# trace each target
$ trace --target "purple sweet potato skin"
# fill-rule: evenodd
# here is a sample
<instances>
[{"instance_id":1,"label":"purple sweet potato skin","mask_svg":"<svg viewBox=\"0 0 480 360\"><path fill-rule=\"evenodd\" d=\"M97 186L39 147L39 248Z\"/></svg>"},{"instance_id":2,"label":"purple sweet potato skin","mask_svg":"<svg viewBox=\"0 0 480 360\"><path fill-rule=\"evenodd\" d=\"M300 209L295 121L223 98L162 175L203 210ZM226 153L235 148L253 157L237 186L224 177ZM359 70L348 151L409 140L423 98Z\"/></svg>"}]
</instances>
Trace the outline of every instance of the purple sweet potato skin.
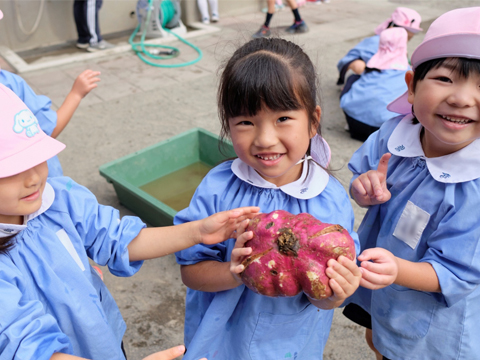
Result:
<instances>
[{"instance_id":1,"label":"purple sweet potato skin","mask_svg":"<svg viewBox=\"0 0 480 360\"><path fill-rule=\"evenodd\" d=\"M253 238L244 245L252 248L252 254L242 262L245 268L242 274L242 279L245 285L253 291L260 294L273 297L282 297L295 296L301 291L305 292L308 296L314 299L321 299L330 297L332 293L325 270L329 259L337 259L341 254L352 260L355 258L355 243L347 231L339 225L323 223L307 213L295 215L282 210L278 210L267 214L260 214L251 220L247 230L253 232Z\"/></svg>"}]
</instances>

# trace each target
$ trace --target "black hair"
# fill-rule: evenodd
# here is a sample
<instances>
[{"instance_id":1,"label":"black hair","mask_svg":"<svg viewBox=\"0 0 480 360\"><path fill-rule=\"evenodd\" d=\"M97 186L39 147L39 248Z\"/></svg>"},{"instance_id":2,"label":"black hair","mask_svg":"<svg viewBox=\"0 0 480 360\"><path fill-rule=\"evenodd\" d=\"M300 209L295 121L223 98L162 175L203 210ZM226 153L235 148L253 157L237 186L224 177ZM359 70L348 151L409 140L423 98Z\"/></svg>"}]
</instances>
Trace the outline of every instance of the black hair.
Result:
<instances>
[{"instance_id":1,"label":"black hair","mask_svg":"<svg viewBox=\"0 0 480 360\"><path fill-rule=\"evenodd\" d=\"M14 247L15 243L15 238L14 236L10 236L12 237L0 238L0 254L7 254L9 250Z\"/></svg>"},{"instance_id":2,"label":"black hair","mask_svg":"<svg viewBox=\"0 0 480 360\"><path fill-rule=\"evenodd\" d=\"M437 69L444 65L450 69L452 73L456 74L464 78L468 78L469 74L475 74L480 75L480 59L475 59L446 57L444 58L440 58L427 61L417 66L414 72L413 81L413 91L415 91L417 83L425 78L425 77L430 70ZM414 114L414 119L411 121L415 124L419 123Z\"/></svg>"},{"instance_id":3,"label":"black hair","mask_svg":"<svg viewBox=\"0 0 480 360\"><path fill-rule=\"evenodd\" d=\"M219 115L221 123L221 132L220 136L222 140L230 136L229 119L241 115L254 116L265 107L273 111L281 111L305 109L309 117L310 128L316 128L320 136L320 123L315 114L318 97L318 78L313 64L301 47L289 41L278 38L261 38L252 40L237 49L224 67L217 96Z\"/></svg>"}]
</instances>

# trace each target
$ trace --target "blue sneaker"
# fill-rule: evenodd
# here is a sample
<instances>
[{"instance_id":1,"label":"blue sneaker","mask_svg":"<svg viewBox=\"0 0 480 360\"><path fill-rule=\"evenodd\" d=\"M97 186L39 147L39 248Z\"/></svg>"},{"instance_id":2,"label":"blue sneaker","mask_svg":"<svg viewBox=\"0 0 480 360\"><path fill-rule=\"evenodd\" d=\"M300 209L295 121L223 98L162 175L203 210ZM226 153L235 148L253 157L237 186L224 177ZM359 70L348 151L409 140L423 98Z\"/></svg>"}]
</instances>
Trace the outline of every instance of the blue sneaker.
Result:
<instances>
[{"instance_id":1,"label":"blue sneaker","mask_svg":"<svg viewBox=\"0 0 480 360\"><path fill-rule=\"evenodd\" d=\"M303 20L299 23L295 23L286 29L286 32L292 34L305 33L309 31L309 30L305 22Z\"/></svg>"},{"instance_id":2,"label":"blue sneaker","mask_svg":"<svg viewBox=\"0 0 480 360\"><path fill-rule=\"evenodd\" d=\"M262 25L260 29L254 34L253 33L252 38L265 38L270 36L271 35L271 31L270 28L269 28L264 25Z\"/></svg>"}]
</instances>

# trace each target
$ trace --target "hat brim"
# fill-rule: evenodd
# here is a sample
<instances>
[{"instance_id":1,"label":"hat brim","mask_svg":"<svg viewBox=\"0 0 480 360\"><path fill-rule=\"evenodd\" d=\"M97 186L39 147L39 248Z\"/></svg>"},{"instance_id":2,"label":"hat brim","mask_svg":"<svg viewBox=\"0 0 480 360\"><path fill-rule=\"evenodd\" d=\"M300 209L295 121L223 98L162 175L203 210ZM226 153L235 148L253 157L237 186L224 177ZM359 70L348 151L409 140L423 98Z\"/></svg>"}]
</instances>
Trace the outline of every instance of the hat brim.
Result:
<instances>
[{"instance_id":1,"label":"hat brim","mask_svg":"<svg viewBox=\"0 0 480 360\"><path fill-rule=\"evenodd\" d=\"M389 111L404 115L406 115L411 113L412 106L408 101L408 91L406 91L406 92L396 99L387 105L387 108Z\"/></svg>"},{"instance_id":2,"label":"hat brim","mask_svg":"<svg viewBox=\"0 0 480 360\"><path fill-rule=\"evenodd\" d=\"M413 52L411 60L413 69L422 63L434 59L452 57L460 57L476 59L480 59L480 35L473 33L463 33L461 34L457 34L440 36L436 38L430 39L419 45L415 51Z\"/></svg>"},{"instance_id":3,"label":"hat brim","mask_svg":"<svg viewBox=\"0 0 480 360\"><path fill-rule=\"evenodd\" d=\"M46 135L42 140L36 142L29 147L18 153L5 159L0 161L0 179L18 174L34 167L48 160L59 153L65 148L64 144Z\"/></svg>"},{"instance_id":4,"label":"hat brim","mask_svg":"<svg viewBox=\"0 0 480 360\"><path fill-rule=\"evenodd\" d=\"M4 18L3 17L3 13L0 9L0 19Z\"/></svg>"}]
</instances>

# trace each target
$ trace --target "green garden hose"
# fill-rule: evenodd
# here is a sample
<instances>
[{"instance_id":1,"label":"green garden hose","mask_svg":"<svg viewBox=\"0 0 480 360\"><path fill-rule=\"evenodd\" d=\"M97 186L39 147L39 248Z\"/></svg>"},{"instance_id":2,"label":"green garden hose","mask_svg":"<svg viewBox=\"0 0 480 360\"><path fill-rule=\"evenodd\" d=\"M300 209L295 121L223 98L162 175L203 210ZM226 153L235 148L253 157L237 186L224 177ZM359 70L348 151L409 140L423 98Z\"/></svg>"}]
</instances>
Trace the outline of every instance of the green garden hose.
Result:
<instances>
[{"instance_id":1,"label":"green garden hose","mask_svg":"<svg viewBox=\"0 0 480 360\"><path fill-rule=\"evenodd\" d=\"M191 65L199 61L203 56L202 52L199 48L165 27L168 22L172 19L175 14L175 9L171 0L162 0L160 4L160 8L162 12L162 26L163 30L175 36L181 41L195 50L199 54L197 58L189 62L174 64L161 64L150 61L148 58L159 60L171 59L179 55L179 50L172 46L156 44L144 44L147 27L145 25L142 33L140 42L138 43L133 42L134 37L136 36L141 26L140 23L129 38L129 43L132 47L133 51L139 56L141 60L148 64L156 67L171 68L181 67ZM151 52L147 50L147 47L168 49L170 54L161 56L152 54ZM152 11L152 0L148 0L148 10L145 24L149 25Z\"/></svg>"}]
</instances>

